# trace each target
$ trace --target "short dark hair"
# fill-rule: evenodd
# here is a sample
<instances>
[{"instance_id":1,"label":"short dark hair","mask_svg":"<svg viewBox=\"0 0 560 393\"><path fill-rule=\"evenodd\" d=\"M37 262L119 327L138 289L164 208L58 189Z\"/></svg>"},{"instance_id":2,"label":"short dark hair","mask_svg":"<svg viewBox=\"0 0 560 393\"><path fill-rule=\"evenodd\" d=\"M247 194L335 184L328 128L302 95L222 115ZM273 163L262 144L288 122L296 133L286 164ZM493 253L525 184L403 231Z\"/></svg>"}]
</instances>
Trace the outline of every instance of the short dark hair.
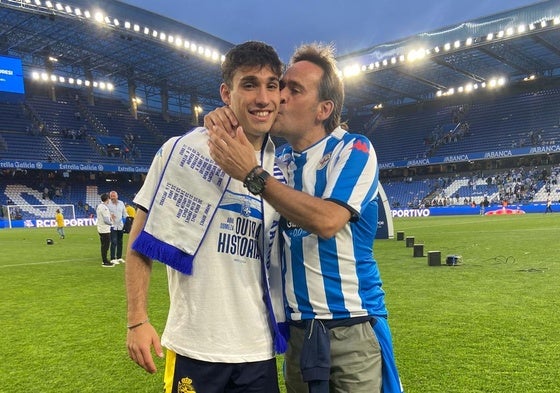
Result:
<instances>
[{"instance_id":1,"label":"short dark hair","mask_svg":"<svg viewBox=\"0 0 560 393\"><path fill-rule=\"evenodd\" d=\"M268 67L280 78L283 71L283 64L274 48L266 43L255 41L248 41L237 45L230 49L226 55L221 67L222 71L222 78L224 83L231 88L235 72L242 67Z\"/></svg>"},{"instance_id":2,"label":"short dark hair","mask_svg":"<svg viewBox=\"0 0 560 393\"><path fill-rule=\"evenodd\" d=\"M106 193L102 193L100 197L102 202L104 202L108 200L109 199L109 195Z\"/></svg>"}]
</instances>

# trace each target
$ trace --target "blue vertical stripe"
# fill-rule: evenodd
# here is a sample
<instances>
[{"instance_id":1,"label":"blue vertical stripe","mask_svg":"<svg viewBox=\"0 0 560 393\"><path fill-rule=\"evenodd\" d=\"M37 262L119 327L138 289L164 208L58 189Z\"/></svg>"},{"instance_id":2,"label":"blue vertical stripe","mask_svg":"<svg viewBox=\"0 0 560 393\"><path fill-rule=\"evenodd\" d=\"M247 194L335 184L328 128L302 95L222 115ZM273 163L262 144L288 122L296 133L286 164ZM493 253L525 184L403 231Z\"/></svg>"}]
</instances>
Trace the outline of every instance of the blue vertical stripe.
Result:
<instances>
[{"instance_id":1,"label":"blue vertical stripe","mask_svg":"<svg viewBox=\"0 0 560 393\"><path fill-rule=\"evenodd\" d=\"M292 278L295 292L295 296L299 311L308 319L315 317L309 299L309 293L307 285L307 277L304 264L304 260L303 237L291 237L292 272ZM294 155L296 168L293 175L294 179L293 188L299 191L303 191L303 167L306 161L306 154Z\"/></svg>"}]
</instances>

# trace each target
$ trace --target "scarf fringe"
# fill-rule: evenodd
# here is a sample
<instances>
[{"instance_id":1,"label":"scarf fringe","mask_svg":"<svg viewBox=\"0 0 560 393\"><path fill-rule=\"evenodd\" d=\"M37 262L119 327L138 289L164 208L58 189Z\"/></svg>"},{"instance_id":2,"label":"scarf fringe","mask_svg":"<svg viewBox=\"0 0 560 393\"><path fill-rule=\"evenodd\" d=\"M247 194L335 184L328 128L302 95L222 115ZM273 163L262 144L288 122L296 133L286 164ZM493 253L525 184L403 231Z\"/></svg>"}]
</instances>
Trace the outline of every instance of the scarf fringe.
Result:
<instances>
[{"instance_id":1,"label":"scarf fringe","mask_svg":"<svg viewBox=\"0 0 560 393\"><path fill-rule=\"evenodd\" d=\"M179 271L184 274L188 275L192 275L193 262L194 256L186 253L171 245L160 240L143 230L137 237L132 246L134 250L155 260L157 260Z\"/></svg>"}]
</instances>

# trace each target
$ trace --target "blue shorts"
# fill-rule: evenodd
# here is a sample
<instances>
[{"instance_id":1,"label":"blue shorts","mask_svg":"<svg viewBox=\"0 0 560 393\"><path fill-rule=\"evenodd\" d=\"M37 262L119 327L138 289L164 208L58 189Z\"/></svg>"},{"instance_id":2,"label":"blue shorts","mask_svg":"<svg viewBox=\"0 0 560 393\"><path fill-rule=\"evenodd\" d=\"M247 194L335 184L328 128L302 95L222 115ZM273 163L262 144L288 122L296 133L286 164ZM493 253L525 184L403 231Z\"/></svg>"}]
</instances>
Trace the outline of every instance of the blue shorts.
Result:
<instances>
[{"instance_id":1,"label":"blue shorts","mask_svg":"<svg viewBox=\"0 0 560 393\"><path fill-rule=\"evenodd\" d=\"M279 393L278 380L278 375L275 358L265 361L241 363L218 363L201 361L179 355L167 349L164 380L164 393L179 393L193 391L197 393Z\"/></svg>"}]
</instances>

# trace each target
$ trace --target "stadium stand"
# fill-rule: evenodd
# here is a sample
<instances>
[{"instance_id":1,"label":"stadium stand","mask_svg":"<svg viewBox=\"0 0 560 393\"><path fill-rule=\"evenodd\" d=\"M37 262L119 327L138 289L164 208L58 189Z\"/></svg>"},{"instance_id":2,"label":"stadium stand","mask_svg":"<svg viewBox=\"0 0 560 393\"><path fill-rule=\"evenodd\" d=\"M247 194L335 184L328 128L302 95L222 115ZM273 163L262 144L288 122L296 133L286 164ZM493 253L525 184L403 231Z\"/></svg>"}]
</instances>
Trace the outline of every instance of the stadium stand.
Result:
<instances>
[{"instance_id":1,"label":"stadium stand","mask_svg":"<svg viewBox=\"0 0 560 393\"><path fill-rule=\"evenodd\" d=\"M360 77L345 79L346 98L343 116L352 131L364 133L373 141L380 165L380 178L393 209L478 203L487 198L496 205L505 199L512 203L541 203L552 197L559 201L560 133L560 47L560 5L551 0L484 18L367 49L339 57L339 65L362 63ZM96 25L70 10L51 9L36 2L0 2L0 31L10 31L0 43L0 59L5 56L22 60L25 94L0 94L0 204L7 205L21 198L29 204L41 202L46 189L50 202L76 205L76 216L89 217L101 192L117 188L124 201L131 201L160 143L201 123L195 106L207 111L221 105L218 89L220 81L219 62L204 53L224 53L234 44L160 16L120 2L99 0L99 6L115 19L107 18L101 46ZM174 35L194 44L197 51L152 37L152 26L175 31ZM405 60L417 38L427 49L424 61L409 65ZM488 71L503 75L507 83L494 89ZM137 31L113 22L119 18L138 23ZM115 90L109 91L99 88L108 85L108 76ZM441 51L451 41L454 47ZM59 56L53 65L51 55ZM512 21L527 28L516 28Z\"/></svg>"}]
</instances>

